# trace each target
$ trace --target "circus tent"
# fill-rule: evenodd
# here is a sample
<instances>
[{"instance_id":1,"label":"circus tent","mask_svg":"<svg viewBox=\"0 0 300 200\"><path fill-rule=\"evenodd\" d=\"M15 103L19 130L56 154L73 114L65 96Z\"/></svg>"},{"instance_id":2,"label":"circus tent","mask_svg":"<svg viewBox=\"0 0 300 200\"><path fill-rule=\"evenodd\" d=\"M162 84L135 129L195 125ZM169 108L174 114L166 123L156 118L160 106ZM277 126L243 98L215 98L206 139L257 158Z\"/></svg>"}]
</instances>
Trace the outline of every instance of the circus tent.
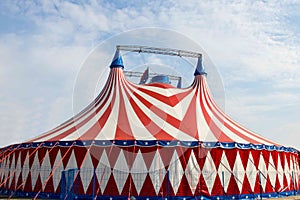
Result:
<instances>
[{"instance_id":1,"label":"circus tent","mask_svg":"<svg viewBox=\"0 0 300 200\"><path fill-rule=\"evenodd\" d=\"M1 149L0 188L0 192L9 196L25 196L38 198L84 199L88 198L97 199L121 199L133 197L137 199L157 199L163 197L167 199L187 199L191 198L208 199L250 199L262 197L275 197L284 195L293 195L300 192L299 173L299 152L295 149L283 146L249 130L234 121L217 106L208 87L206 73L202 64L202 57L198 58L193 84L186 88L177 88L167 83L155 82L147 84L134 84L127 80L124 74L124 64L118 48L110 66L110 71L107 81L102 90L92 103L75 116L52 130L23 143L11 145Z\"/></svg>"}]
</instances>

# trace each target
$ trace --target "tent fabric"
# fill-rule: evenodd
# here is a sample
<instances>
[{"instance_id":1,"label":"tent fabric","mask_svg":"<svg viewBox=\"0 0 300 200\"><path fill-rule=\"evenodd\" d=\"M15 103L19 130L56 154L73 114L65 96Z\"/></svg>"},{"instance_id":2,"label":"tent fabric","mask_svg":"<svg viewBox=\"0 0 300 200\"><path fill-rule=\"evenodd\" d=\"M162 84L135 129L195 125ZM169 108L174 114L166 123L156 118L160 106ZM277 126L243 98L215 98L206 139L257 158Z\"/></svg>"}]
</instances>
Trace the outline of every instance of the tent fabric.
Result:
<instances>
[{"instance_id":1,"label":"tent fabric","mask_svg":"<svg viewBox=\"0 0 300 200\"><path fill-rule=\"evenodd\" d=\"M299 176L299 168L297 154L293 152L250 149L239 149L207 148L200 145L192 147L184 147L179 144L162 148L158 145L148 146L120 146L116 144L106 145L76 146L78 145L57 145L51 148L41 147L36 151L38 145L34 145L29 148L15 150L5 159L0 175L3 189L18 190L29 192L60 193L62 171L74 169L81 169L75 184L78 191L74 194L81 195L114 196L200 196L235 196L237 200L241 195L253 197L263 194L274 196L280 193L284 194L299 190L299 179L294 178Z\"/></svg>"},{"instance_id":2,"label":"tent fabric","mask_svg":"<svg viewBox=\"0 0 300 200\"><path fill-rule=\"evenodd\" d=\"M279 145L243 127L231 119L218 108L211 95L208 88L205 76L201 75L196 76L194 82L190 87L183 89L162 87L163 84L149 85L135 85L126 80L122 68L112 68L107 82L102 93L96 98L95 102L78 115L55 129L33 139L27 142L56 141L85 140L172 140L195 141L226 142L233 142L247 144L256 144Z\"/></svg>"},{"instance_id":3,"label":"tent fabric","mask_svg":"<svg viewBox=\"0 0 300 200\"><path fill-rule=\"evenodd\" d=\"M197 64L194 81L189 88L175 88L163 83L136 85L127 80L123 72L123 62L120 52L117 51L110 67L110 71L106 84L96 99L80 113L57 127L41 135L22 143L9 146L1 149L0 156L0 193L7 194L11 196L25 196L49 198L76 199L85 198L116 199L121 198L158 199L162 197L177 199L199 198L204 199L220 199L224 198L239 199L248 199L262 197L275 197L281 195L291 195L300 192L299 173L299 151L283 146L249 130L238 124L223 112L216 104L210 92L206 79L206 74L202 63Z\"/></svg>"}]
</instances>

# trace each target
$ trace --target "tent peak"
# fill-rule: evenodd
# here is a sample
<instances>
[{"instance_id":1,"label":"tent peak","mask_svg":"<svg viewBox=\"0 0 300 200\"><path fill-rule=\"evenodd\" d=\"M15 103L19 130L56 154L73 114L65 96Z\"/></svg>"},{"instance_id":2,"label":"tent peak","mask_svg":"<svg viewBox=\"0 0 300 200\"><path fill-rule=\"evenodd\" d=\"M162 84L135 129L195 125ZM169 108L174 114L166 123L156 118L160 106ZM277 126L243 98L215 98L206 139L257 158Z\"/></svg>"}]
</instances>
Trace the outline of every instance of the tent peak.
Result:
<instances>
[{"instance_id":1,"label":"tent peak","mask_svg":"<svg viewBox=\"0 0 300 200\"><path fill-rule=\"evenodd\" d=\"M111 68L120 68L124 69L123 60L119 49L117 48L111 64L110 67Z\"/></svg>"},{"instance_id":2,"label":"tent peak","mask_svg":"<svg viewBox=\"0 0 300 200\"><path fill-rule=\"evenodd\" d=\"M195 76L200 75L207 75L207 72L206 74L205 69L202 63L202 56L199 56L198 59L197 66L194 74Z\"/></svg>"}]
</instances>

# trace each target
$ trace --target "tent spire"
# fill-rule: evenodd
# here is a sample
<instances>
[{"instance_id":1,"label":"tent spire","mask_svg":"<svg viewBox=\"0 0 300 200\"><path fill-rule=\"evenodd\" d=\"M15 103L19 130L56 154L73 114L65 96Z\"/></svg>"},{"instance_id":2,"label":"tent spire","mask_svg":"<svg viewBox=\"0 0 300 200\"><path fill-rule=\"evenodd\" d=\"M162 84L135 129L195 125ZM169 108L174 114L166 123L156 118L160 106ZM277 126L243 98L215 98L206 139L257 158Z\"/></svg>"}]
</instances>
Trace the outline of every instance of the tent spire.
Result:
<instances>
[{"instance_id":1,"label":"tent spire","mask_svg":"<svg viewBox=\"0 0 300 200\"><path fill-rule=\"evenodd\" d=\"M200 75L207 75L207 73L205 71L204 67L202 63L202 56L199 56L198 59L197 66L194 74L195 76Z\"/></svg>"},{"instance_id":2,"label":"tent spire","mask_svg":"<svg viewBox=\"0 0 300 200\"><path fill-rule=\"evenodd\" d=\"M115 53L114 57L110 66L110 68L120 68L124 69L123 60L121 55L120 52L119 48L118 47Z\"/></svg>"}]
</instances>

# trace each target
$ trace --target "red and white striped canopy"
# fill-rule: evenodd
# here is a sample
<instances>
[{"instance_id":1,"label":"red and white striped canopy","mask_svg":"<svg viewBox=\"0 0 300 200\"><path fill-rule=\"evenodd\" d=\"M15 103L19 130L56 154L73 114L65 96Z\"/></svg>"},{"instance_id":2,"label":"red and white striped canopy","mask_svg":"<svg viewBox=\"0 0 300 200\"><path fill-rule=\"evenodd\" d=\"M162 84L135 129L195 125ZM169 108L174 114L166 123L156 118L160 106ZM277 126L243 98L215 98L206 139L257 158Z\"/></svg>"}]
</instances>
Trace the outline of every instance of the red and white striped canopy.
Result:
<instances>
[{"instance_id":1,"label":"red and white striped canopy","mask_svg":"<svg viewBox=\"0 0 300 200\"><path fill-rule=\"evenodd\" d=\"M195 73L194 80L190 87L182 89L163 83L156 83L140 85L134 84L127 80L123 72L123 68L122 59L118 51L112 63L122 63L116 65L112 64L107 81L102 91L94 101L79 114L52 130L27 142L58 141L87 140L166 140L218 142L233 142L247 144L256 144L279 145L243 127L228 117L215 103L207 85L206 77L206 73ZM196 72L205 72L199 59Z\"/></svg>"},{"instance_id":2,"label":"red and white striped canopy","mask_svg":"<svg viewBox=\"0 0 300 200\"><path fill-rule=\"evenodd\" d=\"M102 91L94 101L80 113L56 128L24 143L12 145L1 149L0 160L0 194L16 196L76 199L98 198L105 199L128 199L132 196L142 199L159 199L163 197L173 199L250 199L294 194L299 191L299 153L294 149L281 146L243 127L231 119L218 108L211 95L206 80L206 74L199 57L193 83L188 88L180 89L164 83L156 83L137 85L128 81L124 75L122 59L118 51L110 67L110 72L106 83Z\"/></svg>"}]
</instances>

